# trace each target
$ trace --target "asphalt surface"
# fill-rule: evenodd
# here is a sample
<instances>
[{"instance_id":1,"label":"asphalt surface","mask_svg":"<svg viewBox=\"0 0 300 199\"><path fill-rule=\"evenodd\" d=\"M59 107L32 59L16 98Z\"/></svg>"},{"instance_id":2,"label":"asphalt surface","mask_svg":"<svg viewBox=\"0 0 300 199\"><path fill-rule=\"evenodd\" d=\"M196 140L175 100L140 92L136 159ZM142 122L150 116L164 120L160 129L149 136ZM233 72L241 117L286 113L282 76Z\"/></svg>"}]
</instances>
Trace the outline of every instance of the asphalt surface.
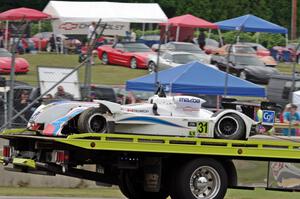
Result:
<instances>
[{"instance_id":1,"label":"asphalt surface","mask_svg":"<svg viewBox=\"0 0 300 199\"><path fill-rule=\"evenodd\" d=\"M33 196L0 196L0 199L85 199L81 197L49 197ZM119 198L87 198L90 199L121 199Z\"/></svg>"}]
</instances>

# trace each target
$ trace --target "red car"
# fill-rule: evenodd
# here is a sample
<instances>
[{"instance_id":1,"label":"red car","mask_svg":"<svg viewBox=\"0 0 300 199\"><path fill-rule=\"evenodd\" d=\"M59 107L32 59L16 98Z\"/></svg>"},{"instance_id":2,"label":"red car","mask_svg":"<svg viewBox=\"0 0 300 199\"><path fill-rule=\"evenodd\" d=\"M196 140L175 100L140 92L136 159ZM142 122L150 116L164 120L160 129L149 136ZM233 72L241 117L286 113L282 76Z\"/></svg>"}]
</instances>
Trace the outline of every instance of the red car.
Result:
<instances>
[{"instance_id":1,"label":"red car","mask_svg":"<svg viewBox=\"0 0 300 199\"><path fill-rule=\"evenodd\" d=\"M0 73L2 74L6 74L10 73L11 69L11 53L9 53L6 49L2 48L0 48ZM27 73L29 70L29 63L23 58L16 58L15 61L15 73Z\"/></svg>"},{"instance_id":2,"label":"red car","mask_svg":"<svg viewBox=\"0 0 300 199\"><path fill-rule=\"evenodd\" d=\"M149 64L151 64L150 59L151 57L156 56L156 53L151 50L148 46L142 43L118 43L114 45L105 45L98 47L98 56L100 60L101 60L103 64L113 64L125 66L130 67L134 69L136 68L140 68L147 69Z\"/></svg>"}]
</instances>

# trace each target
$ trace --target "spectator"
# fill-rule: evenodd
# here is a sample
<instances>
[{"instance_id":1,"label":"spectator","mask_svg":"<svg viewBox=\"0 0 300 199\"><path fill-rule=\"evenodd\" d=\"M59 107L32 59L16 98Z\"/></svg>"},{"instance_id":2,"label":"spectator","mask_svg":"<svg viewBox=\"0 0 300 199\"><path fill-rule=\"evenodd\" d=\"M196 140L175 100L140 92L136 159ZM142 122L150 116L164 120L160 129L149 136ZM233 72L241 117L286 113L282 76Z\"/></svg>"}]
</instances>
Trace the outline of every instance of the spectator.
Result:
<instances>
[{"instance_id":1,"label":"spectator","mask_svg":"<svg viewBox=\"0 0 300 199\"><path fill-rule=\"evenodd\" d=\"M14 109L18 112L22 111L24 108L28 106L30 102L29 99L29 92L27 90L23 90L21 93L19 98L15 100L14 105ZM19 126L19 125L22 126L22 125L27 123L28 122L23 120L26 119L28 120L31 117L32 111L31 112L29 108L27 111L26 111L17 118L16 119L14 122L15 123Z\"/></svg>"},{"instance_id":2,"label":"spectator","mask_svg":"<svg viewBox=\"0 0 300 199\"><path fill-rule=\"evenodd\" d=\"M204 32L202 31L201 31L198 37L198 42L199 46L203 51L206 43L205 42L206 37Z\"/></svg>"},{"instance_id":3,"label":"spectator","mask_svg":"<svg viewBox=\"0 0 300 199\"><path fill-rule=\"evenodd\" d=\"M3 48L4 46L4 34L3 29L0 29L0 48Z\"/></svg>"},{"instance_id":4,"label":"spectator","mask_svg":"<svg viewBox=\"0 0 300 199\"><path fill-rule=\"evenodd\" d=\"M87 38L89 42L90 40L90 44L92 44L94 41L96 37L96 33L94 33L96 27L96 23L94 22L92 22L90 26L88 27L88 31Z\"/></svg>"},{"instance_id":5,"label":"spectator","mask_svg":"<svg viewBox=\"0 0 300 199\"><path fill-rule=\"evenodd\" d=\"M136 42L136 34L132 28L130 36L130 41L132 42Z\"/></svg>"},{"instance_id":6,"label":"spectator","mask_svg":"<svg viewBox=\"0 0 300 199\"><path fill-rule=\"evenodd\" d=\"M44 96L42 100L42 104L46 104L50 103L53 99L53 97L49 92L48 94Z\"/></svg>"},{"instance_id":7,"label":"spectator","mask_svg":"<svg viewBox=\"0 0 300 199\"><path fill-rule=\"evenodd\" d=\"M283 115L283 119L284 123L292 123L290 124L295 125L300 124L300 116L298 112L297 111L297 106L294 104L287 104L284 111ZM290 129L286 128L288 129L283 129L283 134L286 136L296 136L296 128Z\"/></svg>"},{"instance_id":8,"label":"spectator","mask_svg":"<svg viewBox=\"0 0 300 199\"><path fill-rule=\"evenodd\" d=\"M74 99L73 95L69 93L64 90L63 85L62 87L61 85L57 87L57 92L55 94L54 98L57 99L61 99L72 100Z\"/></svg>"},{"instance_id":9,"label":"spectator","mask_svg":"<svg viewBox=\"0 0 300 199\"><path fill-rule=\"evenodd\" d=\"M50 46L51 50L49 51L54 52L56 48L56 46L55 37L53 33L49 39Z\"/></svg>"}]
</instances>

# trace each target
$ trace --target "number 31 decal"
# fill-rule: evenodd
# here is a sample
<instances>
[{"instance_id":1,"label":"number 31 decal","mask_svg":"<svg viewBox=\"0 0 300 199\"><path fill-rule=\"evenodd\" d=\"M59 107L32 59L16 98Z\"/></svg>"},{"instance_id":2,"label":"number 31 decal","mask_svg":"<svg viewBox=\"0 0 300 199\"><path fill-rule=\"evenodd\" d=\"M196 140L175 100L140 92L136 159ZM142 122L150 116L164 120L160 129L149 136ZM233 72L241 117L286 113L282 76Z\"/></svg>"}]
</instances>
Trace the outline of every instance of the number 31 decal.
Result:
<instances>
[{"instance_id":1,"label":"number 31 decal","mask_svg":"<svg viewBox=\"0 0 300 199\"><path fill-rule=\"evenodd\" d=\"M208 133L208 123L206 122L198 122L197 125L196 129L198 133L202 134L203 133Z\"/></svg>"},{"instance_id":2,"label":"number 31 decal","mask_svg":"<svg viewBox=\"0 0 300 199\"><path fill-rule=\"evenodd\" d=\"M207 134L208 132L208 122L197 122L196 128L195 130L191 130L189 133L189 135L194 137L198 134Z\"/></svg>"}]
</instances>

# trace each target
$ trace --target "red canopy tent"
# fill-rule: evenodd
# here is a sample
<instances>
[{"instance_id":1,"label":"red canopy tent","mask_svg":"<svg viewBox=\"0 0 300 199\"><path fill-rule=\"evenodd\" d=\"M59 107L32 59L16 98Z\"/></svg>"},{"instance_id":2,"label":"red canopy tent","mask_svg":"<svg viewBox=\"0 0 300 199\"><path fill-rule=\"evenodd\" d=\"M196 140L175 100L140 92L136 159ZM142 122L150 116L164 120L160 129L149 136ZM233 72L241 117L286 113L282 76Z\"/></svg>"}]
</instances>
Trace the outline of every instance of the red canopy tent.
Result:
<instances>
[{"instance_id":1,"label":"red canopy tent","mask_svg":"<svg viewBox=\"0 0 300 199\"><path fill-rule=\"evenodd\" d=\"M180 41L188 37L188 36L192 36L194 32L194 28L203 28L214 29L218 29L218 25L215 24L200 18L194 16L189 14L187 14L185 15L179 16L171 18L167 21L169 22L165 24L160 24L163 26L170 26L171 28L170 33L171 31L171 36L174 36L176 32L176 41ZM180 30L182 30L180 35Z\"/></svg>"},{"instance_id":2,"label":"red canopy tent","mask_svg":"<svg viewBox=\"0 0 300 199\"><path fill-rule=\"evenodd\" d=\"M37 10L23 7L20 8L12 9L11 9L4 12L0 13L0 20L7 20L11 21L22 20L27 20L32 21L36 20L47 19L51 18L50 15L49 15Z\"/></svg>"},{"instance_id":3,"label":"red canopy tent","mask_svg":"<svg viewBox=\"0 0 300 199\"><path fill-rule=\"evenodd\" d=\"M6 47L7 47L8 29L8 21L18 21L22 20L33 21L38 21L44 19L50 19L51 17L51 16L42 12L38 10L22 7L21 8L11 9L0 13L0 20L4 20L6 21L5 42Z\"/></svg>"}]
</instances>

